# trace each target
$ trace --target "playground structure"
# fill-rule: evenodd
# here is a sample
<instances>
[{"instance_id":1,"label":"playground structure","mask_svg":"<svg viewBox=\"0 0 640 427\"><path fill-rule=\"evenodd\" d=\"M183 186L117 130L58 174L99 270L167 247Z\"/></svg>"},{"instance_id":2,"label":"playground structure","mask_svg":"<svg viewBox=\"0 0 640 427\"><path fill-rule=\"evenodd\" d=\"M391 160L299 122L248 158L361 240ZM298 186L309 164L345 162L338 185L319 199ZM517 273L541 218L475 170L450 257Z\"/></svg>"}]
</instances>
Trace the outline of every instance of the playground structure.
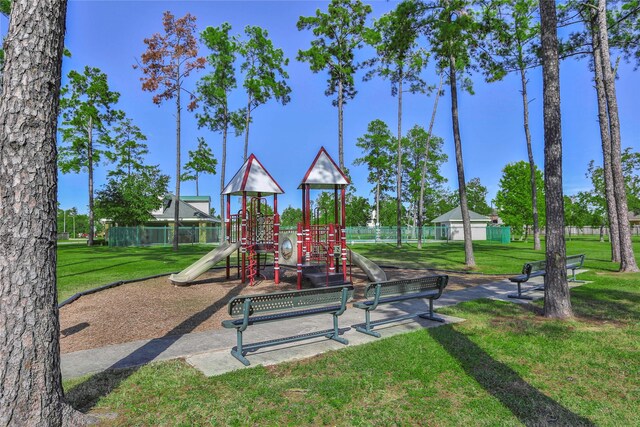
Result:
<instances>
[{"instance_id":1,"label":"playground structure","mask_svg":"<svg viewBox=\"0 0 640 427\"><path fill-rule=\"evenodd\" d=\"M281 229L277 204L277 195L285 192L253 154L247 160L225 187L221 194L226 197L226 212L225 219L226 239L224 243L178 274L169 277L174 284L188 284L222 260L226 258L226 278L231 278L231 255L239 250L237 269L242 282L254 285L259 278L264 276L261 272L266 267L268 254L273 254L274 282L280 284L280 267L295 268L297 275L297 288L301 290L303 278L308 278L314 286L329 286L350 283L347 266L348 257L365 272L371 281L386 281L386 275L375 263L348 249L346 245L345 222L345 193L349 180L322 146L298 187L302 192L302 222L295 228ZM322 223L319 210L311 211L311 190L334 190L333 223ZM237 214L231 214L231 196L240 196L241 207ZM273 196L273 208L267 204L267 196Z\"/></svg>"}]
</instances>

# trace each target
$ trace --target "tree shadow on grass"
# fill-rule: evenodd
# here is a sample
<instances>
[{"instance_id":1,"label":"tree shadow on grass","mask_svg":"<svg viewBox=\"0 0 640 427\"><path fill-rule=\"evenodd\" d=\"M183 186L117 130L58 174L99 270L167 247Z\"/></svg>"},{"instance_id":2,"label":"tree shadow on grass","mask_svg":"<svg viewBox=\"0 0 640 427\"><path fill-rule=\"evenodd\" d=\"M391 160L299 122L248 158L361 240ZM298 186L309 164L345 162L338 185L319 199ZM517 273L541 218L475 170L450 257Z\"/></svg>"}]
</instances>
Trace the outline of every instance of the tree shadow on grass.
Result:
<instances>
[{"instance_id":1,"label":"tree shadow on grass","mask_svg":"<svg viewBox=\"0 0 640 427\"><path fill-rule=\"evenodd\" d=\"M489 393L497 399L517 417L519 421L528 426L545 426L549 425L564 426L596 426L590 420L572 412L525 381L513 370L505 364L495 360L477 345L463 334L457 331L451 325L428 329L430 334L449 354L455 358L466 373L473 378Z\"/></svg>"},{"instance_id":2,"label":"tree shadow on grass","mask_svg":"<svg viewBox=\"0 0 640 427\"><path fill-rule=\"evenodd\" d=\"M235 286L225 296L206 308L194 314L176 326L161 338L153 339L143 345L102 372L91 376L86 380L65 391L65 398L76 409L86 412L93 408L100 398L110 393L124 381L132 375L142 366L154 360L184 335L192 331L198 326L227 304L233 297L238 296L243 288L242 286Z\"/></svg>"}]
</instances>

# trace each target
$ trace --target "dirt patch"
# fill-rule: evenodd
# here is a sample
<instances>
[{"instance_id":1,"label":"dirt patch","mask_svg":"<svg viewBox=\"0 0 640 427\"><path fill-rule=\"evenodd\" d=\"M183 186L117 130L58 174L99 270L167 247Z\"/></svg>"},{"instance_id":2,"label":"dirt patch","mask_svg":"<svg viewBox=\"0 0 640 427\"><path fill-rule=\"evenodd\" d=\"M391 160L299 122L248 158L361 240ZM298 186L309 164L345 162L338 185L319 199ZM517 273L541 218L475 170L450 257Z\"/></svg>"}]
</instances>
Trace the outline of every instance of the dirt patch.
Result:
<instances>
[{"instance_id":1,"label":"dirt patch","mask_svg":"<svg viewBox=\"0 0 640 427\"><path fill-rule=\"evenodd\" d=\"M267 278L251 287L237 279L235 269L230 280L225 279L225 269L215 269L203 275L200 280L189 286L174 286L164 277L128 284L84 296L60 309L61 335L61 352L66 353L143 339L155 338L221 328L221 321L229 318L225 309L229 300L238 295L264 293L296 289L296 271L281 270L281 283L276 286L271 278L272 272L266 271ZM457 290L495 281L498 277L448 273L450 278L446 291ZM389 280L436 274L438 272L416 269L386 269ZM359 300L368 281L364 272L354 267L351 271L353 283L356 289L355 298Z\"/></svg>"}]
</instances>

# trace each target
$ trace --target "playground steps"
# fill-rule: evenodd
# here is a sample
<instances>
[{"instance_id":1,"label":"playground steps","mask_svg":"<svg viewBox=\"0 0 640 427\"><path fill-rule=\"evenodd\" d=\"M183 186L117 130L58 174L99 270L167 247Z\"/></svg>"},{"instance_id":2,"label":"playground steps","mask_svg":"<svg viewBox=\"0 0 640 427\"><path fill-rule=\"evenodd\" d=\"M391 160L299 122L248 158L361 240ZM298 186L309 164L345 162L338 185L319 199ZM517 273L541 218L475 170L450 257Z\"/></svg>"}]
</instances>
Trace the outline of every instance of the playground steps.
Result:
<instances>
[{"instance_id":1,"label":"playground steps","mask_svg":"<svg viewBox=\"0 0 640 427\"><path fill-rule=\"evenodd\" d=\"M329 274L325 271L316 271L314 272L305 272L303 276L308 279L312 284L315 287L335 286L344 284L344 277L342 273L329 273Z\"/></svg>"}]
</instances>

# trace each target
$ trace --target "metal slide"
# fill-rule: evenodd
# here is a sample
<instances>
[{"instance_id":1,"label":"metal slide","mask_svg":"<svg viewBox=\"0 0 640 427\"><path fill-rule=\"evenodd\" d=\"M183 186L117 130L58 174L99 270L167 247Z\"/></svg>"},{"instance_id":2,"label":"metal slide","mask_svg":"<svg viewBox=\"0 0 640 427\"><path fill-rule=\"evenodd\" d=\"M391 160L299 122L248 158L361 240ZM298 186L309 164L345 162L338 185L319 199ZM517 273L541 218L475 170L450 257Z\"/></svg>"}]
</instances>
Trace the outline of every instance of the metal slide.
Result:
<instances>
[{"instance_id":1,"label":"metal slide","mask_svg":"<svg viewBox=\"0 0 640 427\"><path fill-rule=\"evenodd\" d=\"M387 281L387 277L386 274L379 266L369 259L355 252L348 248L350 254L351 262L356 265L363 270L371 282L376 282Z\"/></svg>"},{"instance_id":2,"label":"metal slide","mask_svg":"<svg viewBox=\"0 0 640 427\"><path fill-rule=\"evenodd\" d=\"M211 268L220 261L231 255L232 253L240 248L241 244L239 241L232 244L225 242L179 273L177 274L172 274L168 279L175 284L186 284L193 281Z\"/></svg>"}]
</instances>

